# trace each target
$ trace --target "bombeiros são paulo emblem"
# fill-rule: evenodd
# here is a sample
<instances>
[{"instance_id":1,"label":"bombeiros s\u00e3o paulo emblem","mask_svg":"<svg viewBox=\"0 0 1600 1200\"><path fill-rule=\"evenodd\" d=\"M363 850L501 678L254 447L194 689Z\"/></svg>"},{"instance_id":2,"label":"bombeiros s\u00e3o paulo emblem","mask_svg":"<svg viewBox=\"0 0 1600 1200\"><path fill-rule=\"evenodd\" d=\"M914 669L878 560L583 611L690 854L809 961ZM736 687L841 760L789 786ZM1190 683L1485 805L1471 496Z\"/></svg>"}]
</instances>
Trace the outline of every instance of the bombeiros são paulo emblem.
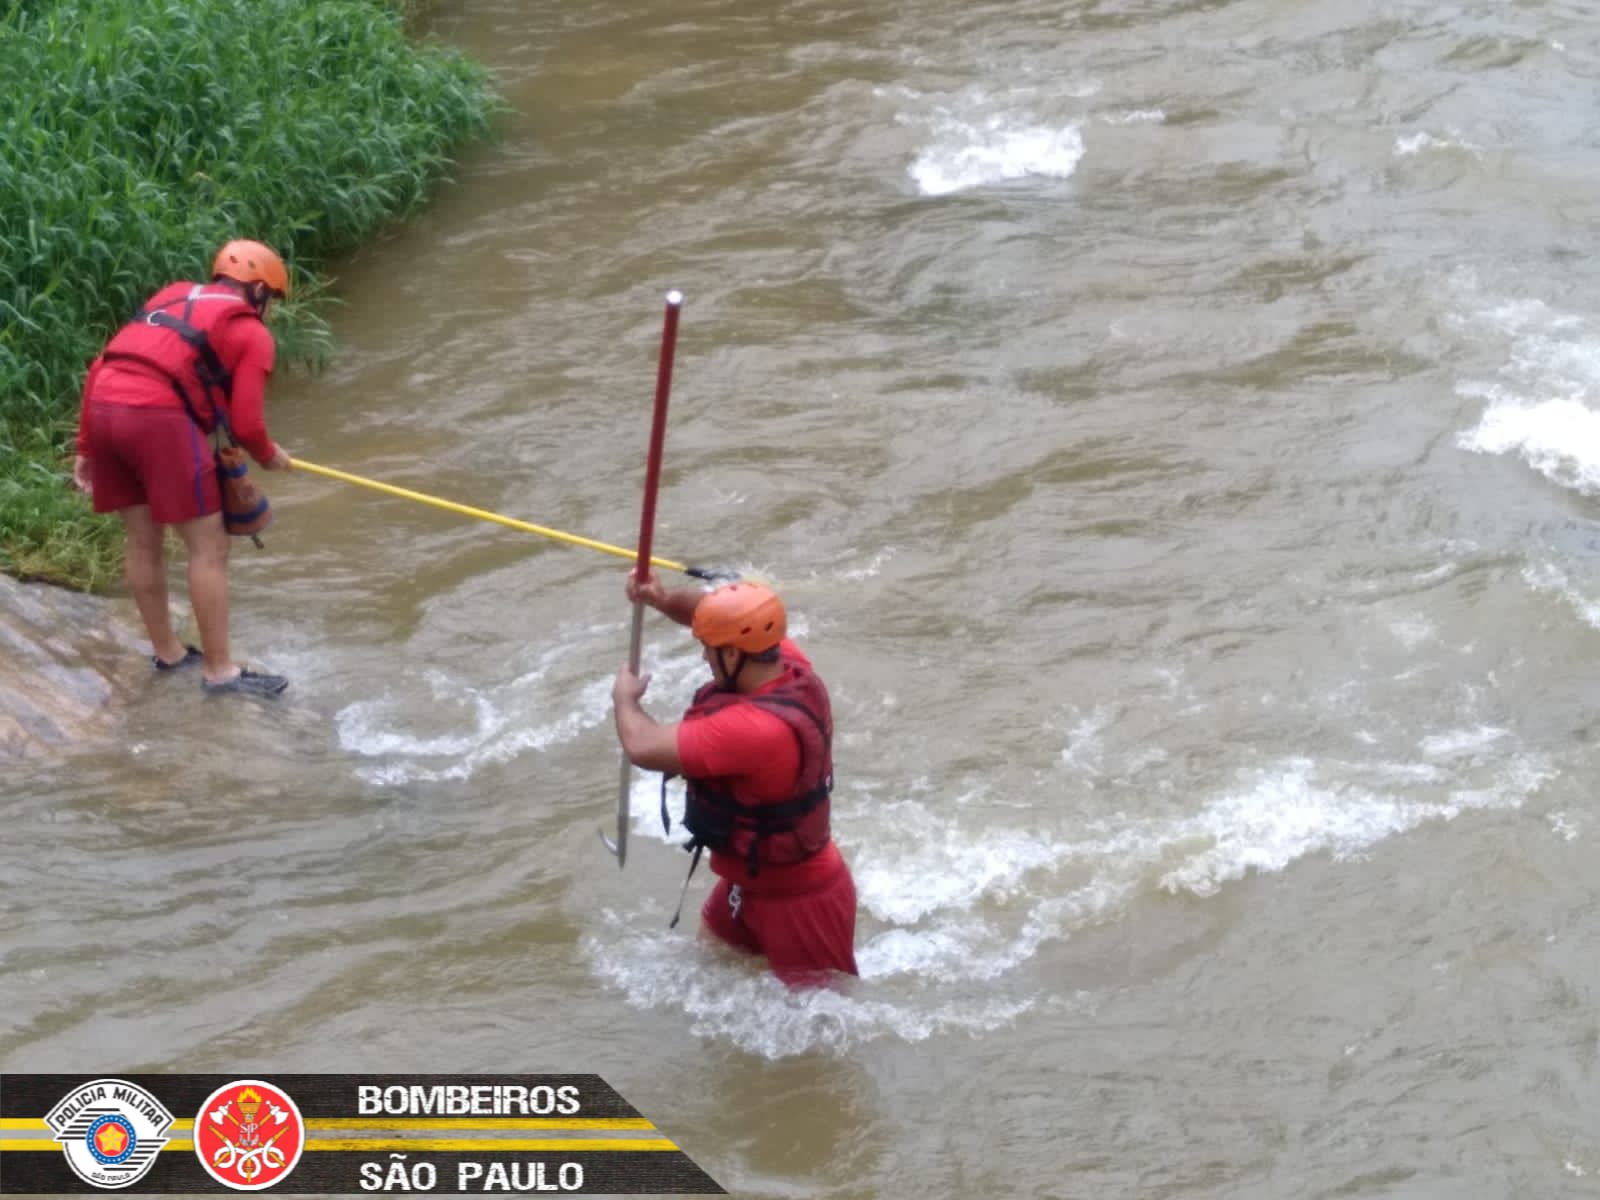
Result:
<instances>
[{"instance_id":1,"label":"bombeiros s\u00e3o paulo emblem","mask_svg":"<svg viewBox=\"0 0 1600 1200\"><path fill-rule=\"evenodd\" d=\"M123 1080L104 1078L85 1083L60 1101L44 1118L62 1148L73 1173L91 1186L104 1189L126 1188L141 1179L153 1166L175 1118L148 1090Z\"/></svg>"},{"instance_id":2,"label":"bombeiros s\u00e3o paulo emblem","mask_svg":"<svg viewBox=\"0 0 1600 1200\"><path fill-rule=\"evenodd\" d=\"M195 1117L193 1146L202 1168L215 1180L231 1190L250 1191L268 1188L289 1176L299 1161L305 1146L305 1123L294 1101L282 1090L260 1079L236 1080L212 1092Z\"/></svg>"}]
</instances>

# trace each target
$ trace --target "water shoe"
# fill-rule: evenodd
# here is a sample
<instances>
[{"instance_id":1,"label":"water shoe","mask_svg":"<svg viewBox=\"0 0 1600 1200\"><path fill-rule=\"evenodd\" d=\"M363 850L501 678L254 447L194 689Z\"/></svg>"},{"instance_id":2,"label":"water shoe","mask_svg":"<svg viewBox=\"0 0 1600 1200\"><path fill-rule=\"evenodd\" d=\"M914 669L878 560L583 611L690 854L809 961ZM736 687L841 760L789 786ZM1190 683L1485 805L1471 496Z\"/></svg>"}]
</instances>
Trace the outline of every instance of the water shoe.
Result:
<instances>
[{"instance_id":1,"label":"water shoe","mask_svg":"<svg viewBox=\"0 0 1600 1200\"><path fill-rule=\"evenodd\" d=\"M248 668L242 668L239 674L223 682L216 683L202 679L203 689L207 695L234 693L273 697L284 691L288 685L288 679L283 676L256 672Z\"/></svg>"},{"instance_id":2,"label":"water shoe","mask_svg":"<svg viewBox=\"0 0 1600 1200\"><path fill-rule=\"evenodd\" d=\"M185 655L179 660L172 662L163 661L158 655L151 655L151 663L157 671L165 672L178 670L182 668L202 661L203 655L200 649L191 645L185 645Z\"/></svg>"}]
</instances>

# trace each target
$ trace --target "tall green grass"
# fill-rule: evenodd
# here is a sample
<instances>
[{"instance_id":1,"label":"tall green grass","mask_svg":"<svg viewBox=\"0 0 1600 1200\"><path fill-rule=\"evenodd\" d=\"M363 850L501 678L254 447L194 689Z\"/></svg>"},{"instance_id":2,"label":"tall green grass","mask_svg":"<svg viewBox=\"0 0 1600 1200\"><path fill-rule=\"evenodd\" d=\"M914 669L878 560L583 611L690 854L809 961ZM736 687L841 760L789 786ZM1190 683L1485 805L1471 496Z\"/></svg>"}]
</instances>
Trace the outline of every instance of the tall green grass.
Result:
<instances>
[{"instance_id":1,"label":"tall green grass","mask_svg":"<svg viewBox=\"0 0 1600 1200\"><path fill-rule=\"evenodd\" d=\"M202 278L218 245L232 237L252 237L272 244L290 262L297 291L316 296L319 263L360 243L422 202L461 141L486 135L497 104L487 73L454 51L407 38L406 4L395 0L0 0L0 288L0 571L91 588L105 586L117 573L117 531L65 485L82 372L107 337L158 287L177 278ZM314 361L326 355L331 340L315 304L297 299L274 319L283 361Z\"/></svg>"}]
</instances>

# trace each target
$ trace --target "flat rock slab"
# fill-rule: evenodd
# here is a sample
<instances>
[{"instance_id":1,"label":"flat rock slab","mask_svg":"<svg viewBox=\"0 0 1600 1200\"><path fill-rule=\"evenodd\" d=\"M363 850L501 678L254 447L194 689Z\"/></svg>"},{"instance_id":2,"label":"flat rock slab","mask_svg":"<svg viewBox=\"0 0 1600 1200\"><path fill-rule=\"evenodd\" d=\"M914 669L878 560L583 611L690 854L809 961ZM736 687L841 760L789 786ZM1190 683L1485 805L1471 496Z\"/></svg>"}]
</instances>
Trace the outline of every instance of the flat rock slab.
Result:
<instances>
[{"instance_id":1,"label":"flat rock slab","mask_svg":"<svg viewBox=\"0 0 1600 1200\"><path fill-rule=\"evenodd\" d=\"M116 737L124 704L141 673L150 670L141 649L146 640L142 631L123 616L119 602L40 584L24 584L0 575L0 760L21 759L103 744Z\"/></svg>"}]
</instances>

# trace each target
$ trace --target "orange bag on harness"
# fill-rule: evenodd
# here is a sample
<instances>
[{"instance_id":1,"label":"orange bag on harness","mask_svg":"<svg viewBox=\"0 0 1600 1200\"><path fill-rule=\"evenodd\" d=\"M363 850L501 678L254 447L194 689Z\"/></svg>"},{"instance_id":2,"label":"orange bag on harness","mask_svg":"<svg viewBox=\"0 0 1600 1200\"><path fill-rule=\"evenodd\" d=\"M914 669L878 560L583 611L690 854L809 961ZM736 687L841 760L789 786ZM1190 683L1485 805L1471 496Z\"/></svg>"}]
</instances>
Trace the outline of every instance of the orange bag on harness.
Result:
<instances>
[{"instance_id":1,"label":"orange bag on harness","mask_svg":"<svg viewBox=\"0 0 1600 1200\"><path fill-rule=\"evenodd\" d=\"M244 451L236 445L227 445L216 450L215 455L225 529L231 536L249 536L253 538L271 523L272 515L267 498L249 477L247 459Z\"/></svg>"}]
</instances>

